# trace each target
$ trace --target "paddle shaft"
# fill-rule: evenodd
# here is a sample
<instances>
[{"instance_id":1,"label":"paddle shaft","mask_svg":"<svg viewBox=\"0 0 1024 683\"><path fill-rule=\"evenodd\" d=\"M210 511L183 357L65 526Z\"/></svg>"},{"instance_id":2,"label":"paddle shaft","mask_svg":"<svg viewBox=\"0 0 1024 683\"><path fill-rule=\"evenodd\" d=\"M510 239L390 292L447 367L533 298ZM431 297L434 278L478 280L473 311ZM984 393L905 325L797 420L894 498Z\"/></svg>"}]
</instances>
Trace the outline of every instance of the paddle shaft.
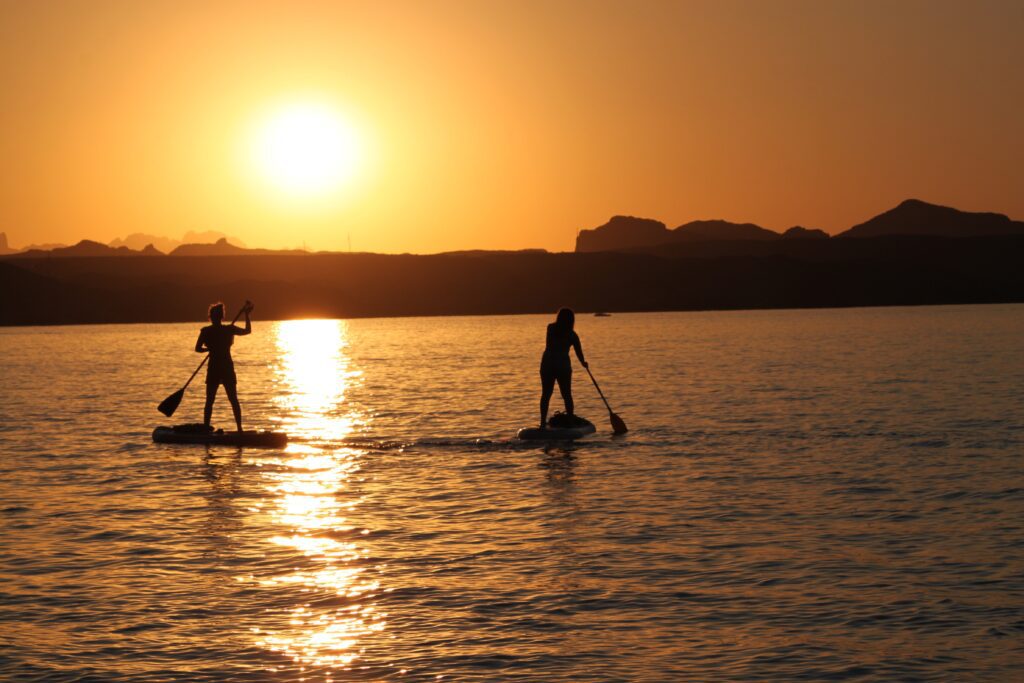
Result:
<instances>
[{"instance_id":1,"label":"paddle shaft","mask_svg":"<svg viewBox=\"0 0 1024 683\"><path fill-rule=\"evenodd\" d=\"M182 392L186 389L205 364L209 359L209 352L207 354L182 388ZM238 319L246 308L244 304L230 324L233 325Z\"/></svg>"},{"instance_id":2,"label":"paddle shaft","mask_svg":"<svg viewBox=\"0 0 1024 683\"><path fill-rule=\"evenodd\" d=\"M199 365L182 388L182 392L188 387L195 377L206 363L209 359L209 353L203 359Z\"/></svg>"},{"instance_id":3,"label":"paddle shaft","mask_svg":"<svg viewBox=\"0 0 1024 683\"><path fill-rule=\"evenodd\" d=\"M608 409L609 413L613 412L601 389L589 368L585 366L585 368L607 409Z\"/></svg>"},{"instance_id":4,"label":"paddle shaft","mask_svg":"<svg viewBox=\"0 0 1024 683\"><path fill-rule=\"evenodd\" d=\"M615 414L612 410L599 385L587 366L585 366L590 377L602 400L608 410L610 420L614 434L621 435L628 432L628 428L622 418Z\"/></svg>"}]
</instances>

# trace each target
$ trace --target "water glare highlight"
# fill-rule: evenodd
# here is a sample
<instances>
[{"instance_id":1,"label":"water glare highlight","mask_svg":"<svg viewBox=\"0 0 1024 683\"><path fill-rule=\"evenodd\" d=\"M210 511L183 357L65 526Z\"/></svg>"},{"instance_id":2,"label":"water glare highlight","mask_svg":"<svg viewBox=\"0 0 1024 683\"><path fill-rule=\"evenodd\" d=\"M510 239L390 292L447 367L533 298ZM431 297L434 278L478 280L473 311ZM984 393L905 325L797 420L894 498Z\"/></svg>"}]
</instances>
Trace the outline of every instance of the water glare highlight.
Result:
<instances>
[{"instance_id":1,"label":"water glare highlight","mask_svg":"<svg viewBox=\"0 0 1024 683\"><path fill-rule=\"evenodd\" d=\"M344 404L345 395L352 383L362 376L362 372L350 368L351 363L346 351L348 345L347 322L338 320L297 320L278 323L276 330L276 345L280 359L275 371L280 385L276 400L285 415L282 426L293 437L322 441L339 441L350 435L357 426L362 426L363 421Z\"/></svg>"},{"instance_id":2,"label":"water glare highlight","mask_svg":"<svg viewBox=\"0 0 1024 683\"><path fill-rule=\"evenodd\" d=\"M267 628L253 629L257 646L284 656L301 666L329 670L348 667L361 655L360 639L385 628L384 615L378 612L372 600L380 588L379 582L366 575L367 551L354 542L363 532L349 521L361 498L350 490L354 475L359 471L359 450L331 447L366 421L345 405L345 392L362 373L350 368L346 323L333 320L282 321L275 331L280 360L275 372L281 388L277 401L285 416L283 426L296 439L279 458L254 460L261 468L268 502L255 507L256 513L268 518L278 532L265 540L275 549L296 558L286 563L294 569L257 580L257 585L270 591L287 587L287 595L302 594L303 602L281 610L271 610Z\"/></svg>"}]
</instances>

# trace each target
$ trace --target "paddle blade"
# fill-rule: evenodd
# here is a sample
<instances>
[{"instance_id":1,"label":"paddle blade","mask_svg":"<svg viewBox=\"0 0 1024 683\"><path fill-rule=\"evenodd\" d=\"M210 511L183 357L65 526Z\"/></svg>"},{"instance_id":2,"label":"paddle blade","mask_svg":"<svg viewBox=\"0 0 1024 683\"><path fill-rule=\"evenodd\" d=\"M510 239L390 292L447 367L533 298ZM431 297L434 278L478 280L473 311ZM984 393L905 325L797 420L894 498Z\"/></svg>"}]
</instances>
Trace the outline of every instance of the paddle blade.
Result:
<instances>
[{"instance_id":1,"label":"paddle blade","mask_svg":"<svg viewBox=\"0 0 1024 683\"><path fill-rule=\"evenodd\" d=\"M628 428L622 419L616 414L610 411L609 415L613 433L617 435L628 433Z\"/></svg>"},{"instance_id":2,"label":"paddle blade","mask_svg":"<svg viewBox=\"0 0 1024 683\"><path fill-rule=\"evenodd\" d=\"M184 387L170 395L158 405L158 410L167 417L171 417L179 405L183 397L185 389Z\"/></svg>"}]
</instances>

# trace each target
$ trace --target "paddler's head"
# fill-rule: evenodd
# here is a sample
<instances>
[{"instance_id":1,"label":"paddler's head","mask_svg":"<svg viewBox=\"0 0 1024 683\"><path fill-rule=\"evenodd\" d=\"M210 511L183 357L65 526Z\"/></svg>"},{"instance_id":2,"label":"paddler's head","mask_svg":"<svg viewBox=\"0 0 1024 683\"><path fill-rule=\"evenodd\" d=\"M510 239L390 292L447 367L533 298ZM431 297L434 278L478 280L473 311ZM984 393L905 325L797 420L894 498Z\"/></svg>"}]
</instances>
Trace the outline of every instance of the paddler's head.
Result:
<instances>
[{"instance_id":1,"label":"paddler's head","mask_svg":"<svg viewBox=\"0 0 1024 683\"><path fill-rule=\"evenodd\" d=\"M215 324L221 324L225 314L224 303L218 302L210 305L208 312L209 320Z\"/></svg>"},{"instance_id":2,"label":"paddler's head","mask_svg":"<svg viewBox=\"0 0 1024 683\"><path fill-rule=\"evenodd\" d=\"M573 310L566 308L561 308L558 312L556 318L556 325L560 328L567 331L573 331L575 316Z\"/></svg>"}]
</instances>

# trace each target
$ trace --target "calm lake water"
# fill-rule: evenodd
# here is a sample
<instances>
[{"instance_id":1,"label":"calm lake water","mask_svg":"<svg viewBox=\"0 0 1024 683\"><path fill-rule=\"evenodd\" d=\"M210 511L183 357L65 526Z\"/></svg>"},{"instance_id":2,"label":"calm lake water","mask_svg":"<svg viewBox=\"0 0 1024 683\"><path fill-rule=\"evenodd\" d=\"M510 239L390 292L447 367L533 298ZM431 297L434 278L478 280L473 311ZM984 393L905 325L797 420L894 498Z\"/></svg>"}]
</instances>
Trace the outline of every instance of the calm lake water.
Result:
<instances>
[{"instance_id":1,"label":"calm lake water","mask_svg":"<svg viewBox=\"0 0 1024 683\"><path fill-rule=\"evenodd\" d=\"M537 370L548 316L262 322L234 348L247 424L285 430L296 438L285 451L153 445L157 402L182 384L200 357L192 351L199 324L0 329L0 679L22 681L564 681L1021 680L1024 661L1024 306L955 307L580 316L577 327L593 371L632 432L613 439L602 404L578 367L575 378L578 412L595 420L600 432L570 447L517 444L514 430L536 422ZM175 415L175 422L201 421L202 375ZM229 427L230 409L221 395L214 421Z\"/></svg>"}]
</instances>

